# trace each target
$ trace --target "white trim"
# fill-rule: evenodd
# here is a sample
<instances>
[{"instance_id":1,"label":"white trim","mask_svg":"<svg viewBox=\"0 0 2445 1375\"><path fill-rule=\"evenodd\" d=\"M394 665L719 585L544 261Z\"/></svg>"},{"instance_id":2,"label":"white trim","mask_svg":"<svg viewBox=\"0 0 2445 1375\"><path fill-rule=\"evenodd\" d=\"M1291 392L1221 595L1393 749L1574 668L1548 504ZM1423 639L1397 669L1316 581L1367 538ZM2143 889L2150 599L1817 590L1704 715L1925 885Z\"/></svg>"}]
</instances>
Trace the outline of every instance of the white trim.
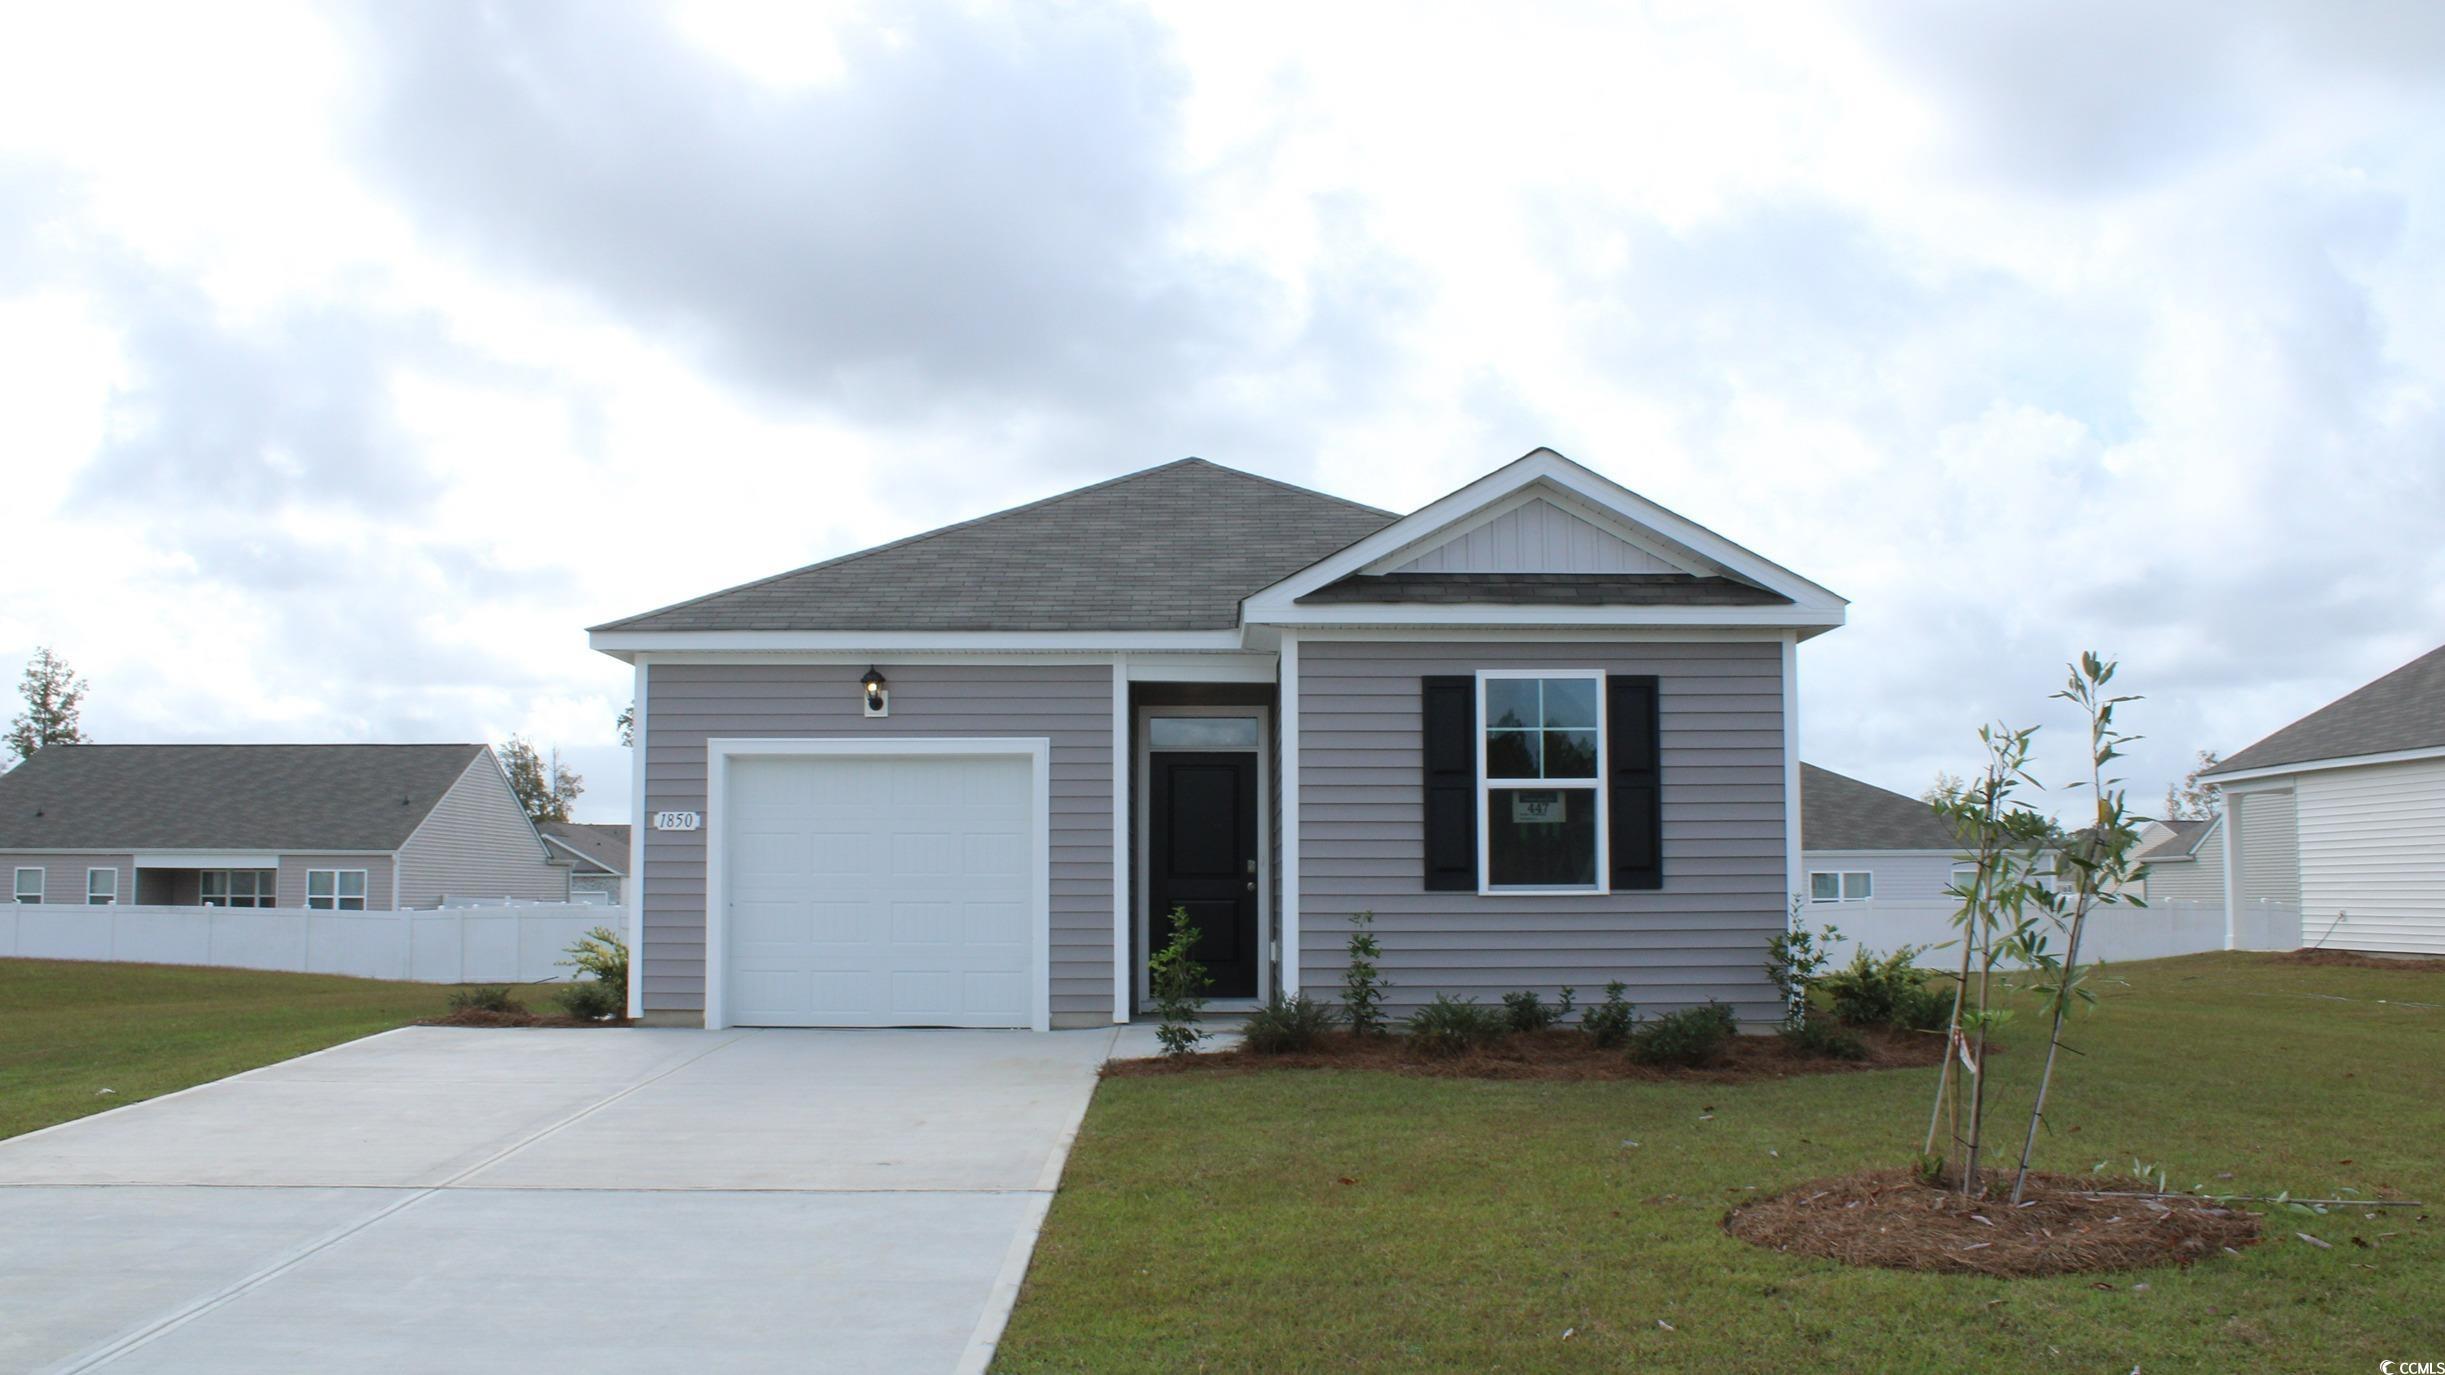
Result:
<instances>
[{"instance_id":1,"label":"white trim","mask_svg":"<svg viewBox=\"0 0 2445 1375\"><path fill-rule=\"evenodd\" d=\"M1870 869L1811 869L1807 873L1808 885L1805 891L1808 903L1812 906L1830 906L1871 902L1874 900L1874 871ZM1819 877L1831 877L1835 879L1836 896L1830 898L1816 897L1814 880ZM1848 895L1847 879L1854 876L1867 879L1867 891L1863 896L1854 898Z\"/></svg>"},{"instance_id":2,"label":"white trim","mask_svg":"<svg viewBox=\"0 0 2445 1375\"><path fill-rule=\"evenodd\" d=\"M12 904L37 905L47 905L47 867L40 865L15 866L12 876L12 886L10 900ZM31 903L26 903L23 896L23 886L18 881L25 873L35 873L40 881L37 886Z\"/></svg>"},{"instance_id":3,"label":"white trim","mask_svg":"<svg viewBox=\"0 0 2445 1375\"><path fill-rule=\"evenodd\" d=\"M1260 705L1168 706L1150 705L1136 708L1137 744L1129 773L1137 786L1135 865L1129 900L1133 928L1143 948L1151 951L1153 938L1151 893L1152 775L1154 748L1150 723L1156 717L1199 716L1253 720L1258 724L1255 744L1242 746L1204 746L1161 753L1250 753L1256 756L1255 811L1259 949L1258 987L1254 998L1217 998L1209 1005L1220 1011L1243 1010L1266 1004L1274 987L1269 946L1272 929L1272 859L1266 833L1271 782L1271 741L1266 708ZM1140 964L1135 975L1135 997L1151 1002L1150 970Z\"/></svg>"},{"instance_id":4,"label":"white trim","mask_svg":"<svg viewBox=\"0 0 2445 1375\"><path fill-rule=\"evenodd\" d=\"M633 703L630 820L631 828L630 861L626 898L629 934L629 971L627 1016L633 1020L644 1016L645 926L645 852L647 828L647 770L650 661L640 654L634 665L632 692Z\"/></svg>"},{"instance_id":5,"label":"white trim","mask_svg":"<svg viewBox=\"0 0 2445 1375\"><path fill-rule=\"evenodd\" d=\"M2239 825L2227 825L2221 852L2225 909L2225 932L2224 947L2227 951L2238 949L2238 858L2240 829ZM2226 812L2218 818L2219 825L2230 817L2237 798L2227 797L2225 801Z\"/></svg>"},{"instance_id":6,"label":"white trim","mask_svg":"<svg viewBox=\"0 0 2445 1375\"><path fill-rule=\"evenodd\" d=\"M306 872L303 906L305 910L342 912L370 910L370 872L363 868L309 868ZM360 906L352 909L341 906L347 895L341 892L340 876L352 873L361 878L360 891L356 896ZM316 907L313 880L317 874L334 875L329 907Z\"/></svg>"},{"instance_id":7,"label":"white trim","mask_svg":"<svg viewBox=\"0 0 2445 1375\"><path fill-rule=\"evenodd\" d=\"M1125 1024L1131 1015L1131 929L1132 891L1137 871L1129 863L1128 835L1133 771L1129 764L1131 663L1126 655L1115 656L1112 675L1112 833L1111 850L1113 902L1112 1021Z\"/></svg>"},{"instance_id":8,"label":"white trim","mask_svg":"<svg viewBox=\"0 0 2445 1375\"><path fill-rule=\"evenodd\" d=\"M542 838L548 848L560 850L580 863L593 866L600 873L590 872L585 876L598 876L602 874L620 875L620 871L611 869L590 853L578 849L561 838L544 832ZM571 866L571 877L579 876L576 868ZM564 862L556 859L548 862L559 864Z\"/></svg>"},{"instance_id":9,"label":"white trim","mask_svg":"<svg viewBox=\"0 0 2445 1375\"><path fill-rule=\"evenodd\" d=\"M251 852L194 850L190 851L149 851L133 853L131 867L137 869L278 869L284 854L294 859L311 853L328 854L377 854L381 851Z\"/></svg>"},{"instance_id":10,"label":"white trim","mask_svg":"<svg viewBox=\"0 0 2445 1375\"><path fill-rule=\"evenodd\" d=\"M706 740L707 758L705 960L705 1027L712 1030L727 1028L726 985L727 790L730 761L741 757L906 757L1017 756L1029 759L1032 777L1031 844L1033 880L1030 898L1032 937L1031 1024L1036 1031L1050 1030L1050 874L1049 803L1050 741L1048 737L891 738L715 738Z\"/></svg>"},{"instance_id":11,"label":"white trim","mask_svg":"<svg viewBox=\"0 0 2445 1375\"><path fill-rule=\"evenodd\" d=\"M1303 623L1295 599L1353 573L1535 483L1556 488L1620 519L1645 528L1734 574L1791 597L1799 609L1831 614L1838 625L1845 602L1837 594L1624 488L1548 448L1539 448L1369 536L1242 600L1244 622ZM1729 613L1755 608L1719 608L1703 619L1718 623L1744 623L1748 618ZM1645 608L1649 610L1699 610L1694 608Z\"/></svg>"},{"instance_id":12,"label":"white trim","mask_svg":"<svg viewBox=\"0 0 2445 1375\"><path fill-rule=\"evenodd\" d=\"M1796 920L1796 906L1806 893L1803 880L1805 839L1802 830L1803 817L1802 776L1799 741L1798 636L1785 637L1780 656L1784 768L1784 822L1787 896L1785 902L1787 920Z\"/></svg>"},{"instance_id":13,"label":"white trim","mask_svg":"<svg viewBox=\"0 0 2445 1375\"><path fill-rule=\"evenodd\" d=\"M2200 781L2222 787L2241 782L2282 777L2292 774L2445 758L2445 745L2379 753L2303 761L2203 776Z\"/></svg>"},{"instance_id":14,"label":"white trim","mask_svg":"<svg viewBox=\"0 0 2445 1375\"><path fill-rule=\"evenodd\" d=\"M594 650L625 659L642 653L711 652L810 653L856 651L854 656L936 651L973 654L1000 648L1013 651L1111 653L1130 650L1237 651L1241 646L1238 629L1161 631L1084 630L1080 631L638 631L590 630L589 644Z\"/></svg>"},{"instance_id":15,"label":"white trim","mask_svg":"<svg viewBox=\"0 0 2445 1375\"><path fill-rule=\"evenodd\" d=\"M1618 513L1591 504L1558 487L1530 484L1471 516L1428 534L1360 569L1365 574L1389 573L1539 500L1619 541L1693 576L1713 576L1722 570L1656 538L1652 532L1624 520Z\"/></svg>"},{"instance_id":16,"label":"white trim","mask_svg":"<svg viewBox=\"0 0 2445 1375\"><path fill-rule=\"evenodd\" d=\"M1277 956L1280 967L1278 986L1285 998L1295 997L1300 990L1300 771L1299 634L1286 630L1281 635L1277 713L1280 732L1281 884L1280 947Z\"/></svg>"},{"instance_id":17,"label":"white trim","mask_svg":"<svg viewBox=\"0 0 2445 1375\"><path fill-rule=\"evenodd\" d=\"M1609 842L1609 697L1607 671L1594 669L1556 668L1506 669L1477 669L1474 684L1472 750L1475 757L1478 892L1479 896L1611 896ZM1597 753L1594 773L1586 778L1494 779L1486 768L1487 725L1486 688L1489 680L1539 680L1576 679L1595 682ZM1490 794L1498 787L1516 791L1528 788L1585 791L1595 798L1594 835L1594 881L1592 885L1552 886L1497 886L1491 879Z\"/></svg>"},{"instance_id":18,"label":"white trim","mask_svg":"<svg viewBox=\"0 0 2445 1375\"><path fill-rule=\"evenodd\" d=\"M116 905L119 897L118 888L118 866L89 866L86 870L84 901L86 905ZM98 903L94 901L96 895L93 890L93 879L96 874L108 874L111 880L110 891L105 902Z\"/></svg>"},{"instance_id":19,"label":"white trim","mask_svg":"<svg viewBox=\"0 0 2445 1375\"><path fill-rule=\"evenodd\" d=\"M1307 606L1247 607L1248 623L1284 626L1477 626L1494 629L1576 626L1626 628L1684 626L1832 629L1845 624L1844 610L1799 606L1554 606L1398 603L1336 603Z\"/></svg>"},{"instance_id":20,"label":"white trim","mask_svg":"<svg viewBox=\"0 0 2445 1375\"><path fill-rule=\"evenodd\" d=\"M1180 655L1124 654L1117 657L1125 665L1128 681L1159 682L1230 683L1272 684L1276 681L1277 655L1268 653Z\"/></svg>"}]
</instances>

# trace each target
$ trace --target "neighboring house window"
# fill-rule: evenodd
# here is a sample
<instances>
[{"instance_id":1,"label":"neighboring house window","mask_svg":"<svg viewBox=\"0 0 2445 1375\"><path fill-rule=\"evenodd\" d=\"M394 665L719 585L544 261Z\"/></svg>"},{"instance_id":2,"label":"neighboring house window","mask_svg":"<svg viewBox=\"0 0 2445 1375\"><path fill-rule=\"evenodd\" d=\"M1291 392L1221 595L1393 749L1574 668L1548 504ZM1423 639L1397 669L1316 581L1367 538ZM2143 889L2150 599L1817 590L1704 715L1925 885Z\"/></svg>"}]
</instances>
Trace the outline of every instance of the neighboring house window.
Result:
<instances>
[{"instance_id":1,"label":"neighboring house window","mask_svg":"<svg viewBox=\"0 0 2445 1375\"><path fill-rule=\"evenodd\" d=\"M118 872L115 867L87 869L87 905L112 905L116 902Z\"/></svg>"},{"instance_id":2,"label":"neighboring house window","mask_svg":"<svg viewBox=\"0 0 2445 1375\"><path fill-rule=\"evenodd\" d=\"M41 904L44 899L45 869L39 867L19 867L14 872L13 900L19 904Z\"/></svg>"},{"instance_id":3,"label":"neighboring house window","mask_svg":"<svg viewBox=\"0 0 2445 1375\"><path fill-rule=\"evenodd\" d=\"M1866 871L1811 871L1811 901L1824 903L1869 901L1873 898L1873 874Z\"/></svg>"},{"instance_id":4,"label":"neighboring house window","mask_svg":"<svg viewBox=\"0 0 2445 1375\"><path fill-rule=\"evenodd\" d=\"M1479 797L1484 880L1491 891L1603 891L1607 842L1602 673L1590 672L1525 674L1490 671L1479 676L1479 720L1483 723Z\"/></svg>"},{"instance_id":5,"label":"neighboring house window","mask_svg":"<svg viewBox=\"0 0 2445 1375\"><path fill-rule=\"evenodd\" d=\"M313 869L308 871L306 906L315 910L364 911L366 907L366 889L367 871L359 869Z\"/></svg>"},{"instance_id":6,"label":"neighboring house window","mask_svg":"<svg viewBox=\"0 0 2445 1375\"><path fill-rule=\"evenodd\" d=\"M270 908L275 906L277 875L273 870L204 870L199 873L199 898L203 906L237 908Z\"/></svg>"}]
</instances>

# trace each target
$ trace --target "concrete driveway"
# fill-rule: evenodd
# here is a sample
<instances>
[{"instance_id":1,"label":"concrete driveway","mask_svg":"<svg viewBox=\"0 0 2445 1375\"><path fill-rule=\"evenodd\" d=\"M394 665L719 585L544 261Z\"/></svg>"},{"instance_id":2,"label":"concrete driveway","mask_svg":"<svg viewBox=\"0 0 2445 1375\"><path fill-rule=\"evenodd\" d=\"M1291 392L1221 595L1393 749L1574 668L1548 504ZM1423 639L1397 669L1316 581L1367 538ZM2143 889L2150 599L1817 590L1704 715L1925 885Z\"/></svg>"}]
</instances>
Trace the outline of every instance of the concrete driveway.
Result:
<instances>
[{"instance_id":1,"label":"concrete driveway","mask_svg":"<svg viewBox=\"0 0 2445 1375\"><path fill-rule=\"evenodd\" d=\"M1101 1062L1111 1054L1147 1054L1143 1027L1072 1032L552 1030L408 1028L0 1143L0 1370L147 1372L546 1369L605 1371L981 1371L1001 1330Z\"/></svg>"}]
</instances>

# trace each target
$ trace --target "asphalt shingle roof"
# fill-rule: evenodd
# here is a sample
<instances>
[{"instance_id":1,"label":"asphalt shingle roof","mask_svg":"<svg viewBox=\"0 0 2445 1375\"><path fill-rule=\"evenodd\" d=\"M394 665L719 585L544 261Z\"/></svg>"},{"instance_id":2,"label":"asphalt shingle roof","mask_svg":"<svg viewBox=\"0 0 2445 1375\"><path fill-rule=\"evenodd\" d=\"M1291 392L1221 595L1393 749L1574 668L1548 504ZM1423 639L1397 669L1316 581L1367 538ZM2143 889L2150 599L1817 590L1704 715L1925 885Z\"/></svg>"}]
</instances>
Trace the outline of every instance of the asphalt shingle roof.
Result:
<instances>
[{"instance_id":1,"label":"asphalt shingle roof","mask_svg":"<svg viewBox=\"0 0 2445 1375\"><path fill-rule=\"evenodd\" d=\"M1952 850L1958 847L1954 835L1934 808L1923 802L1811 764L1801 763L1802 845L1810 850Z\"/></svg>"},{"instance_id":2,"label":"asphalt shingle roof","mask_svg":"<svg viewBox=\"0 0 2445 1375\"><path fill-rule=\"evenodd\" d=\"M413 745L76 745L47 745L0 779L0 850L119 849L396 850L485 747L478 744Z\"/></svg>"},{"instance_id":3,"label":"asphalt shingle roof","mask_svg":"<svg viewBox=\"0 0 2445 1375\"><path fill-rule=\"evenodd\" d=\"M1351 575L1296 599L1302 604L1390 603L1538 605L1789 605L1790 597L1732 578L1669 574L1400 572L1377 575Z\"/></svg>"},{"instance_id":4,"label":"asphalt shingle roof","mask_svg":"<svg viewBox=\"0 0 2445 1375\"><path fill-rule=\"evenodd\" d=\"M1240 599L1395 521L1396 515L1196 459L1183 460L600 626L598 631L825 630L1019 631L1228 629L1237 626Z\"/></svg>"},{"instance_id":5,"label":"asphalt shingle roof","mask_svg":"<svg viewBox=\"0 0 2445 1375\"><path fill-rule=\"evenodd\" d=\"M2195 858L2195 849L2212 823L2205 819L2193 820L2166 820L2159 823L2171 829L2171 834L2162 837L2136 854L2134 858L2139 861L2160 862L2168 859L2183 860Z\"/></svg>"},{"instance_id":6,"label":"asphalt shingle roof","mask_svg":"<svg viewBox=\"0 0 2445 1375\"><path fill-rule=\"evenodd\" d=\"M2208 776L2295 763L2445 746L2445 647L2440 647L2285 727L2221 762Z\"/></svg>"},{"instance_id":7,"label":"asphalt shingle roof","mask_svg":"<svg viewBox=\"0 0 2445 1375\"><path fill-rule=\"evenodd\" d=\"M538 830L547 838L563 843L584 856L599 868L613 874L626 874L630 855L630 827L624 824L584 823L543 821L537 824Z\"/></svg>"}]
</instances>

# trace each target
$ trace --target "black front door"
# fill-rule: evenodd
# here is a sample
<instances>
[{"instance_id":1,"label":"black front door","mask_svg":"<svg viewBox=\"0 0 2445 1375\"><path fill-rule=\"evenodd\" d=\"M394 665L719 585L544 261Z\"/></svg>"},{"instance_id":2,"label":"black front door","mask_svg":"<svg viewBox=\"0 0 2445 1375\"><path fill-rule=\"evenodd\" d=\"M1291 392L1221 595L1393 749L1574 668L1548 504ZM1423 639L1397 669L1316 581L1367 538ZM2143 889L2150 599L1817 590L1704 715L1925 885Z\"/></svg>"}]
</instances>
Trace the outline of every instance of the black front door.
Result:
<instances>
[{"instance_id":1,"label":"black front door","mask_svg":"<svg viewBox=\"0 0 2445 1375\"><path fill-rule=\"evenodd\" d=\"M1169 915L1175 906L1185 908L1200 937L1193 954L1212 976L1208 996L1253 998L1257 994L1262 947L1258 910L1256 759L1253 753L1165 752L1151 754L1149 889L1152 946L1159 947L1169 938Z\"/></svg>"}]
</instances>

